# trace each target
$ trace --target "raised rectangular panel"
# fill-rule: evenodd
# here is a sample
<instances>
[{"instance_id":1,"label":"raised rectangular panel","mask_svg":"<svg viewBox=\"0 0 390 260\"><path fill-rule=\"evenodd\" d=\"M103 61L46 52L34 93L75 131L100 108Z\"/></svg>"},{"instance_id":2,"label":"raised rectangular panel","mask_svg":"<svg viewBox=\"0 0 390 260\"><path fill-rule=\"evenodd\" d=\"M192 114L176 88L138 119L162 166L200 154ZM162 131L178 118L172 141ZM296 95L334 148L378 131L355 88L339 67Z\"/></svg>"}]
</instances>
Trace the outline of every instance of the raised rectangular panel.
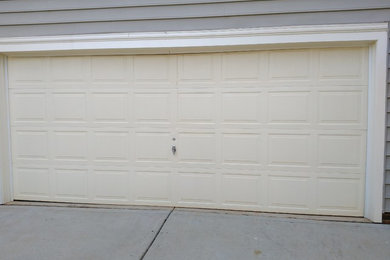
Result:
<instances>
[{"instance_id":1,"label":"raised rectangular panel","mask_svg":"<svg viewBox=\"0 0 390 260\"><path fill-rule=\"evenodd\" d=\"M48 159L48 133L45 131L20 131L18 130L13 132L13 150L15 159L30 159L34 160L39 159Z\"/></svg>"},{"instance_id":2,"label":"raised rectangular panel","mask_svg":"<svg viewBox=\"0 0 390 260\"><path fill-rule=\"evenodd\" d=\"M268 161L270 165L279 166L308 166L310 162L310 157L309 159L310 151L310 144L309 140L310 136L303 134L270 134L268 138L269 151L268 152Z\"/></svg>"},{"instance_id":3,"label":"raised rectangular panel","mask_svg":"<svg viewBox=\"0 0 390 260\"><path fill-rule=\"evenodd\" d=\"M362 93L359 91L340 91L334 92L329 91L325 92L319 92L319 122L323 124L357 124L361 123L363 115L362 106Z\"/></svg>"},{"instance_id":4,"label":"raised rectangular panel","mask_svg":"<svg viewBox=\"0 0 390 260\"><path fill-rule=\"evenodd\" d=\"M10 98L11 108L11 114L12 122L32 121L37 122L41 122L45 121L46 115L46 98L45 93L12 93Z\"/></svg>"},{"instance_id":5,"label":"raised rectangular panel","mask_svg":"<svg viewBox=\"0 0 390 260\"><path fill-rule=\"evenodd\" d=\"M91 57L91 68L92 78L99 81L103 80L104 81L117 81L124 80L126 77L127 64L125 56L102 56L98 57Z\"/></svg>"},{"instance_id":6,"label":"raised rectangular panel","mask_svg":"<svg viewBox=\"0 0 390 260\"><path fill-rule=\"evenodd\" d=\"M49 197L50 186L49 175L49 169L33 168L15 168L16 183L17 187L16 188L17 191L16 196L21 195L36 196L40 196Z\"/></svg>"},{"instance_id":7,"label":"raised rectangular panel","mask_svg":"<svg viewBox=\"0 0 390 260\"><path fill-rule=\"evenodd\" d=\"M259 193L261 189L261 176L254 176L232 175L223 175L222 180L222 200L224 204L247 205L256 205L260 204L260 198Z\"/></svg>"},{"instance_id":8,"label":"raised rectangular panel","mask_svg":"<svg viewBox=\"0 0 390 260\"><path fill-rule=\"evenodd\" d=\"M208 163L215 162L216 158L216 135L212 133L192 133L186 132L188 133L179 133L177 140L177 154L179 161L186 162L204 162Z\"/></svg>"},{"instance_id":9,"label":"raised rectangular panel","mask_svg":"<svg viewBox=\"0 0 390 260\"><path fill-rule=\"evenodd\" d=\"M88 58L84 57L50 57L50 72L49 77L54 81L84 81L87 76L87 70L89 69L89 65Z\"/></svg>"},{"instance_id":10,"label":"raised rectangular panel","mask_svg":"<svg viewBox=\"0 0 390 260\"><path fill-rule=\"evenodd\" d=\"M152 92L154 93L134 93L134 100L135 120L138 122L169 122L171 113L170 108L170 93L158 93Z\"/></svg>"},{"instance_id":11,"label":"raised rectangular panel","mask_svg":"<svg viewBox=\"0 0 390 260\"><path fill-rule=\"evenodd\" d=\"M257 92L249 93L245 93L239 92L233 93L222 93L222 118L223 122L228 123L259 123L260 119L261 110L260 105L260 101L261 93Z\"/></svg>"},{"instance_id":12,"label":"raised rectangular panel","mask_svg":"<svg viewBox=\"0 0 390 260\"><path fill-rule=\"evenodd\" d=\"M269 205L272 207L285 207L294 209L304 209L309 207L309 201L312 197L309 193L310 191L309 178L300 177L296 177L270 176L268 188L269 192Z\"/></svg>"},{"instance_id":13,"label":"raised rectangular panel","mask_svg":"<svg viewBox=\"0 0 390 260\"><path fill-rule=\"evenodd\" d=\"M358 135L319 135L318 140L318 158L319 166L326 167L359 167L363 163L362 159L362 136Z\"/></svg>"},{"instance_id":14,"label":"raised rectangular panel","mask_svg":"<svg viewBox=\"0 0 390 260\"><path fill-rule=\"evenodd\" d=\"M361 188L362 187L359 179L345 179L319 178L317 186L318 206L320 209L351 210L358 210L360 207L360 195L362 191Z\"/></svg>"},{"instance_id":15,"label":"raised rectangular panel","mask_svg":"<svg viewBox=\"0 0 390 260\"><path fill-rule=\"evenodd\" d=\"M215 174L207 173L200 173L196 172L192 173L187 172L185 173L179 173L177 185L176 190L178 193L179 202L186 203L214 203L216 200L216 178Z\"/></svg>"},{"instance_id":16,"label":"raised rectangular panel","mask_svg":"<svg viewBox=\"0 0 390 260\"><path fill-rule=\"evenodd\" d=\"M128 133L126 132L99 132L94 132L94 136L93 147L94 157L96 161L127 161L129 152Z\"/></svg>"},{"instance_id":17,"label":"raised rectangular panel","mask_svg":"<svg viewBox=\"0 0 390 260\"><path fill-rule=\"evenodd\" d=\"M128 93L105 93L92 93L92 112L94 120L101 122L126 122L128 113Z\"/></svg>"},{"instance_id":18,"label":"raised rectangular panel","mask_svg":"<svg viewBox=\"0 0 390 260\"><path fill-rule=\"evenodd\" d=\"M224 163L252 164L259 164L260 157L261 143L260 136L257 134L224 134L222 141L222 157Z\"/></svg>"},{"instance_id":19,"label":"raised rectangular panel","mask_svg":"<svg viewBox=\"0 0 390 260\"><path fill-rule=\"evenodd\" d=\"M95 198L103 200L127 200L128 193L129 189L128 176L128 171L98 170L94 170L94 188Z\"/></svg>"},{"instance_id":20,"label":"raised rectangular panel","mask_svg":"<svg viewBox=\"0 0 390 260\"><path fill-rule=\"evenodd\" d=\"M246 53L235 53L223 54L222 59L222 73L224 80L255 80L259 78L259 57L258 53L254 52L248 52Z\"/></svg>"},{"instance_id":21,"label":"raised rectangular panel","mask_svg":"<svg viewBox=\"0 0 390 260\"><path fill-rule=\"evenodd\" d=\"M270 79L277 80L296 80L309 79L310 75L310 52L306 50L291 50L286 51L274 51L270 52L269 57L269 75Z\"/></svg>"},{"instance_id":22,"label":"raised rectangular panel","mask_svg":"<svg viewBox=\"0 0 390 260\"><path fill-rule=\"evenodd\" d=\"M66 160L87 160L87 132L77 131L55 131L53 134L53 154L55 159Z\"/></svg>"},{"instance_id":23,"label":"raised rectangular panel","mask_svg":"<svg viewBox=\"0 0 390 260\"><path fill-rule=\"evenodd\" d=\"M170 56L166 55L150 55L148 56L134 56L134 77L136 81L151 82L168 81L170 77Z\"/></svg>"},{"instance_id":24,"label":"raised rectangular panel","mask_svg":"<svg viewBox=\"0 0 390 260\"><path fill-rule=\"evenodd\" d=\"M319 59L319 79L361 79L367 72L367 68L364 68L365 62L364 57L364 53L362 48L339 48L335 49L328 49L320 50Z\"/></svg>"},{"instance_id":25,"label":"raised rectangular panel","mask_svg":"<svg viewBox=\"0 0 390 260\"><path fill-rule=\"evenodd\" d=\"M54 121L86 121L86 93L61 93L57 92L52 94L52 98L51 109L50 109Z\"/></svg>"},{"instance_id":26,"label":"raised rectangular panel","mask_svg":"<svg viewBox=\"0 0 390 260\"><path fill-rule=\"evenodd\" d=\"M147 171L143 172L136 172L136 200L156 202L163 201L169 201L171 196L170 191L170 172L166 171Z\"/></svg>"},{"instance_id":27,"label":"raised rectangular panel","mask_svg":"<svg viewBox=\"0 0 390 260\"><path fill-rule=\"evenodd\" d=\"M215 122L216 99L214 94L210 93L178 93L178 117L179 121L192 122L206 123Z\"/></svg>"},{"instance_id":28,"label":"raised rectangular panel","mask_svg":"<svg viewBox=\"0 0 390 260\"><path fill-rule=\"evenodd\" d=\"M136 134L135 141L136 161L140 161L159 162L164 161L162 162L167 162L170 160L171 146L171 137L170 133L162 132L152 132L148 133L138 132Z\"/></svg>"},{"instance_id":29,"label":"raised rectangular panel","mask_svg":"<svg viewBox=\"0 0 390 260\"><path fill-rule=\"evenodd\" d=\"M44 81L47 77L47 70L46 59L41 57L34 57L30 58L9 58L8 62L9 70L8 68L9 74L9 78L10 82L39 82ZM12 89L13 84L9 85Z\"/></svg>"},{"instance_id":30,"label":"raised rectangular panel","mask_svg":"<svg viewBox=\"0 0 390 260\"><path fill-rule=\"evenodd\" d=\"M268 118L269 122L274 123L309 123L310 118L309 117L310 108L309 105L310 92L270 92L268 98Z\"/></svg>"},{"instance_id":31,"label":"raised rectangular panel","mask_svg":"<svg viewBox=\"0 0 390 260\"><path fill-rule=\"evenodd\" d=\"M196 81L213 80L213 56L209 54L189 54L185 55L179 56L179 63L178 61L179 69L179 81Z\"/></svg>"},{"instance_id":32,"label":"raised rectangular panel","mask_svg":"<svg viewBox=\"0 0 390 260\"><path fill-rule=\"evenodd\" d=\"M88 171L80 169L55 169L56 189L56 193L55 191L57 197L76 198L86 198L88 194L88 189L87 191L88 183Z\"/></svg>"}]
</instances>

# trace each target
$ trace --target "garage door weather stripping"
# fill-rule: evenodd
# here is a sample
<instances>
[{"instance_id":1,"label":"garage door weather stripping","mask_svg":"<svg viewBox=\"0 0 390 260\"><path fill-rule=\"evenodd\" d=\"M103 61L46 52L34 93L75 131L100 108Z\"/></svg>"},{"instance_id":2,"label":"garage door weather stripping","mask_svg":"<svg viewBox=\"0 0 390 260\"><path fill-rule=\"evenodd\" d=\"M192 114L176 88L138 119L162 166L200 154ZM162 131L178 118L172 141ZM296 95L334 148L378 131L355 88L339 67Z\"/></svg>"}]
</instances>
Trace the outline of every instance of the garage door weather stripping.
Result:
<instances>
[{"instance_id":1,"label":"garage door weather stripping","mask_svg":"<svg viewBox=\"0 0 390 260\"><path fill-rule=\"evenodd\" d=\"M297 27L158 34L95 36L70 36L0 39L0 51L8 55L9 92L14 200L27 200L141 205L178 206L346 216L364 216L374 221L381 221L382 205L385 114L385 62L387 27L382 24ZM95 56L94 50L111 48L105 56ZM87 44L91 48L89 56L80 56ZM151 50L136 47L142 42ZM47 54L33 53L39 48ZM123 43L128 46L123 54ZM220 42L223 37L225 46Z\"/></svg>"}]
</instances>

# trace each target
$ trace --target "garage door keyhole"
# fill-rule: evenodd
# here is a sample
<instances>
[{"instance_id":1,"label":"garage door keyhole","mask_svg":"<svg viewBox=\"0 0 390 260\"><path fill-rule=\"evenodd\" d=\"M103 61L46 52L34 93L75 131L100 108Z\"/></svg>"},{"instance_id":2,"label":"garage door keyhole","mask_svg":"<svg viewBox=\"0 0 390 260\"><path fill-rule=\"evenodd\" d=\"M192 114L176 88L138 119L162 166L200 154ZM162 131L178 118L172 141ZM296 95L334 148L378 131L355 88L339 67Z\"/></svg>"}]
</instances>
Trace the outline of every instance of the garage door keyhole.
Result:
<instances>
[{"instance_id":1,"label":"garage door keyhole","mask_svg":"<svg viewBox=\"0 0 390 260\"><path fill-rule=\"evenodd\" d=\"M175 155L177 150L176 146L174 143L172 146L172 151L173 155ZM171 139L174 141L177 139L173 138Z\"/></svg>"}]
</instances>

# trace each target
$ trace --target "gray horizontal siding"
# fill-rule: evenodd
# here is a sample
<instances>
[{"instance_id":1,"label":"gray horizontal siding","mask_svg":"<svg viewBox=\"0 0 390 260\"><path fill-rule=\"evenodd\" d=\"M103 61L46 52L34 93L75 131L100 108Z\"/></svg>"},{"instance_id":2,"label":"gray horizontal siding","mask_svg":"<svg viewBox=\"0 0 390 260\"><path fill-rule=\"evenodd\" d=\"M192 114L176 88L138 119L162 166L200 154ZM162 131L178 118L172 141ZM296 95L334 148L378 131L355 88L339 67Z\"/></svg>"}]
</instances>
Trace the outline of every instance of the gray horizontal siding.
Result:
<instances>
[{"instance_id":1,"label":"gray horizontal siding","mask_svg":"<svg viewBox=\"0 0 390 260\"><path fill-rule=\"evenodd\" d=\"M0 25L46 24L68 23L89 22L122 21L151 20L201 18L238 16L261 15L303 13L307 13L336 11L345 10L341 8L332 7L324 10L313 5L311 7L299 8L294 5L288 4L283 5L283 8L276 8L276 6L266 6L269 8L264 8L264 1L249 2L218 3L187 5L176 5L132 7L110 8L67 10L28 12L6 13L1 13L0 18ZM355 7L351 10L376 10L379 8L374 5L374 8ZM385 6L380 4L381 9L390 8L390 4Z\"/></svg>"},{"instance_id":2,"label":"gray horizontal siding","mask_svg":"<svg viewBox=\"0 0 390 260\"><path fill-rule=\"evenodd\" d=\"M354 0L332 1L331 5L328 0L291 0L287 1L283 0L201 0L119 0L112 1L102 0L51 0L21 0L15 1L0 1L0 12L27 12L40 11L63 10L100 9L111 8L136 7L161 6L186 5L205 5L217 3L225 5L231 3L237 4L236 7L240 8L239 5L249 3L255 7L259 7L264 13L287 12L318 11L367 9L382 8L389 7L389 0Z\"/></svg>"},{"instance_id":3,"label":"gray horizontal siding","mask_svg":"<svg viewBox=\"0 0 390 260\"><path fill-rule=\"evenodd\" d=\"M388 21L390 18L390 8L385 9L353 11L333 12L303 13L260 15L249 15L214 17L190 18L145 19L120 21L103 21L87 22L83 21L68 23L54 23L34 24L32 20L30 24L22 25L12 25L0 26L0 36L22 36L45 35L76 34L101 33L127 32L164 31L197 30L240 28L274 26L301 25L322 24L347 23L363 23Z\"/></svg>"},{"instance_id":4,"label":"gray horizontal siding","mask_svg":"<svg viewBox=\"0 0 390 260\"><path fill-rule=\"evenodd\" d=\"M165 31L200 30L246 28L273 26L304 25L354 23L390 22L390 0L341 0L337 1L321 0L270 0L266 1L232 0L120 0L113 1L97 0L15 0L13 1L0 1L0 37L78 34L99 33ZM388 93L388 110L386 146L385 198L384 205L385 210L390 212L390 97ZM390 72L388 88L390 92Z\"/></svg>"},{"instance_id":5,"label":"gray horizontal siding","mask_svg":"<svg viewBox=\"0 0 390 260\"><path fill-rule=\"evenodd\" d=\"M20 12L60 10L76 10L85 9L108 8L114 8L116 7L120 8L124 7L149 6L174 5L202 4L215 3L244 2L249 0L140 0L117 0L113 1L101 0L65 0L67 1L59 0L24 0L15 1L0 1L0 12Z\"/></svg>"}]
</instances>

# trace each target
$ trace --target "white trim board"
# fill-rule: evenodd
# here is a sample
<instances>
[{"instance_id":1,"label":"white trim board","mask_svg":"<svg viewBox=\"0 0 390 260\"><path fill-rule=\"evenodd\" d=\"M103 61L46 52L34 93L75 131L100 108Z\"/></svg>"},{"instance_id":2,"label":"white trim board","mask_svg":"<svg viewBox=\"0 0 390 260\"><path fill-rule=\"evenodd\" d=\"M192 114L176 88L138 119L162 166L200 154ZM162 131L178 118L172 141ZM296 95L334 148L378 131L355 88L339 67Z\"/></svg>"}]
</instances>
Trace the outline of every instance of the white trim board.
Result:
<instances>
[{"instance_id":1,"label":"white trim board","mask_svg":"<svg viewBox=\"0 0 390 260\"><path fill-rule=\"evenodd\" d=\"M376 222L382 222L384 169L385 133L386 103L386 80L388 27L388 23L376 23L372 24L356 24L278 27L228 30L178 32L154 33L128 33L112 34L49 36L0 38L0 53L10 55L35 55L43 53L50 55L61 53L89 54L89 51L100 50L100 54L109 54L113 52L142 53L171 53L192 51L197 52L217 50L246 50L260 48L274 48L278 46L285 48L324 46L348 46L364 44L370 46L370 76L368 102L368 126L366 180L365 205L364 217ZM10 179L10 172L7 177L2 179ZM6 127L2 123L0 127ZM2 100L6 100L3 95Z\"/></svg>"},{"instance_id":2,"label":"white trim board","mask_svg":"<svg viewBox=\"0 0 390 260\"><path fill-rule=\"evenodd\" d=\"M367 41L375 41L377 33L382 33L387 31L387 23L377 23L375 24L359 24L315 26L300 26L240 29L205 31L190 31L158 33L126 33L49 36L25 37L0 38L0 53L34 52L41 51L66 51L89 50L113 50L124 49L143 50L158 49L165 53L170 53L182 48L203 49L210 47L247 46L256 45L321 43Z\"/></svg>"}]
</instances>

